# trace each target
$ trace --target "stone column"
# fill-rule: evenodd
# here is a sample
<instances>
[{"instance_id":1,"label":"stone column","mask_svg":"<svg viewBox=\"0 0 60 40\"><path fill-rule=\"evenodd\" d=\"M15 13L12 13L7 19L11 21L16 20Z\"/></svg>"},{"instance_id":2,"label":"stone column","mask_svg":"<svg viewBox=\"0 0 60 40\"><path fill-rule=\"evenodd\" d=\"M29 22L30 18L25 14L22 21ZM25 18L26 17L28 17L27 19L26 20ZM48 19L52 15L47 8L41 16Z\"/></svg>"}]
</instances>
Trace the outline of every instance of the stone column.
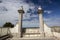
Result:
<instances>
[{"instance_id":1,"label":"stone column","mask_svg":"<svg viewBox=\"0 0 60 40\"><path fill-rule=\"evenodd\" d=\"M18 11L19 13L19 23L18 32L18 36L21 37L22 37L22 20L24 11L22 6Z\"/></svg>"},{"instance_id":2,"label":"stone column","mask_svg":"<svg viewBox=\"0 0 60 40\"><path fill-rule=\"evenodd\" d=\"M41 24L39 24L41 36L44 37L44 26L43 15L43 11L41 7L39 7L38 9L39 19L39 23Z\"/></svg>"}]
</instances>

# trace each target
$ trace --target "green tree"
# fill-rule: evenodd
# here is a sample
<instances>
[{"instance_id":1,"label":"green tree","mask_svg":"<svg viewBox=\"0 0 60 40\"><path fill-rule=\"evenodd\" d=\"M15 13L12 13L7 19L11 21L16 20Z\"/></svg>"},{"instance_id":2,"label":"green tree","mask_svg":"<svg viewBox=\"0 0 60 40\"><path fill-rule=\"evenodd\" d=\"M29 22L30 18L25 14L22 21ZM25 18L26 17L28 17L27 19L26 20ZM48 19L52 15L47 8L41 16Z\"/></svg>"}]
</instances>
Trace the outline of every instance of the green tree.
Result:
<instances>
[{"instance_id":1,"label":"green tree","mask_svg":"<svg viewBox=\"0 0 60 40\"><path fill-rule=\"evenodd\" d=\"M4 27L9 27L13 28L14 26L15 25L10 22L6 22L3 26Z\"/></svg>"}]
</instances>

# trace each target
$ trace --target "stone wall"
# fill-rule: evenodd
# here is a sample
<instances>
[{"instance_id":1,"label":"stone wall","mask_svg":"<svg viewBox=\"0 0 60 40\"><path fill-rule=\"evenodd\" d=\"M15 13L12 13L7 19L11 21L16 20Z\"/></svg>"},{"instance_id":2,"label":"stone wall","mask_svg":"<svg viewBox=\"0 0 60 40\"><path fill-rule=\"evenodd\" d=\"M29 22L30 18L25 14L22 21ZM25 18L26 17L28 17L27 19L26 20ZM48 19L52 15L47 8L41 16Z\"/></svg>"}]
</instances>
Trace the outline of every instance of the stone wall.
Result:
<instances>
[{"instance_id":1,"label":"stone wall","mask_svg":"<svg viewBox=\"0 0 60 40\"><path fill-rule=\"evenodd\" d=\"M50 26L49 28L46 24L44 24L44 28L45 36L53 36L51 30ZM39 28L26 28L25 33L39 33L40 32ZM11 33L19 33L18 30L19 25L17 23L16 26L14 28L10 28Z\"/></svg>"},{"instance_id":2,"label":"stone wall","mask_svg":"<svg viewBox=\"0 0 60 40\"><path fill-rule=\"evenodd\" d=\"M19 25L17 24L13 27L15 28L10 28L10 32L13 33L18 33L18 29Z\"/></svg>"},{"instance_id":3,"label":"stone wall","mask_svg":"<svg viewBox=\"0 0 60 40\"><path fill-rule=\"evenodd\" d=\"M46 37L50 36L49 37L54 35L52 33L50 26L49 28L46 24L44 24L44 28L45 36L48 36Z\"/></svg>"},{"instance_id":4,"label":"stone wall","mask_svg":"<svg viewBox=\"0 0 60 40\"><path fill-rule=\"evenodd\" d=\"M58 38L60 38L60 33L56 32L53 32L53 35Z\"/></svg>"}]
</instances>

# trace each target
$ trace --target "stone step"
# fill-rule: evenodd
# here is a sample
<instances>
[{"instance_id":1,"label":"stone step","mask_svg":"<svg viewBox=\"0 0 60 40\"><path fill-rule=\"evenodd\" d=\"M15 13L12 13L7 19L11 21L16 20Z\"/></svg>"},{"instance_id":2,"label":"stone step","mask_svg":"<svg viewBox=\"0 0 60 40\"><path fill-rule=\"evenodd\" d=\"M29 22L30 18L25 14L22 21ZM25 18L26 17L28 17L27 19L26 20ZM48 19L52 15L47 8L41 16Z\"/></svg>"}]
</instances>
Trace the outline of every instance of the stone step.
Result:
<instances>
[{"instance_id":1,"label":"stone step","mask_svg":"<svg viewBox=\"0 0 60 40\"><path fill-rule=\"evenodd\" d=\"M26 37L40 37L42 35L38 34L24 34L21 36ZM19 37L19 34L13 34L13 37Z\"/></svg>"},{"instance_id":2,"label":"stone step","mask_svg":"<svg viewBox=\"0 0 60 40\"><path fill-rule=\"evenodd\" d=\"M24 34L23 37L40 37L42 35L38 34Z\"/></svg>"},{"instance_id":3,"label":"stone step","mask_svg":"<svg viewBox=\"0 0 60 40\"><path fill-rule=\"evenodd\" d=\"M50 37L44 37L46 38L40 37L42 38L14 38L9 40L59 40L56 38L52 37L48 38Z\"/></svg>"}]
</instances>

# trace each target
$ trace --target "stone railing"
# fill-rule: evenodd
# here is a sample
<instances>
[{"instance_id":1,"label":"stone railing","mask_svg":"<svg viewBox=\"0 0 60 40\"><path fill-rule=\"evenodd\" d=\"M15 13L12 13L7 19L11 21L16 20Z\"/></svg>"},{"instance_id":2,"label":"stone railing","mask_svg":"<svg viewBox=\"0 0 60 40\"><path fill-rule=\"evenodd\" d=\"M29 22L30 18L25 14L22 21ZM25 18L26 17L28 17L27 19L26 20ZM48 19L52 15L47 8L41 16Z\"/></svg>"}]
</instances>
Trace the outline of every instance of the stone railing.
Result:
<instances>
[{"instance_id":1,"label":"stone railing","mask_svg":"<svg viewBox=\"0 0 60 40\"><path fill-rule=\"evenodd\" d=\"M6 28L0 27L0 37L8 34L11 34L9 28Z\"/></svg>"}]
</instances>

